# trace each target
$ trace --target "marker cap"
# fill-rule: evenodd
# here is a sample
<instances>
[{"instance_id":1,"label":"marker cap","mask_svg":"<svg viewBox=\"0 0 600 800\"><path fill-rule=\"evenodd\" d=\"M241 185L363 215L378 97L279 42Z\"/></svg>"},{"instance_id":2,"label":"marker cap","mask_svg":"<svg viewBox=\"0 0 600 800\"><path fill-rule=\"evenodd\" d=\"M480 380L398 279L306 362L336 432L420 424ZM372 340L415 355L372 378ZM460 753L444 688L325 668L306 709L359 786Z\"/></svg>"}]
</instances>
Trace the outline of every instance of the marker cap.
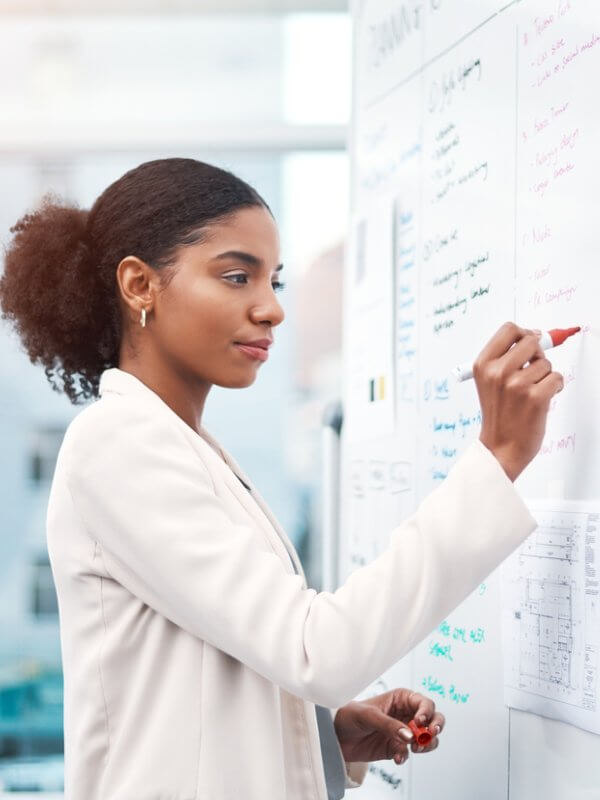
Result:
<instances>
[{"instance_id":1,"label":"marker cap","mask_svg":"<svg viewBox=\"0 0 600 800\"><path fill-rule=\"evenodd\" d=\"M561 344L568 338L581 330L581 327L572 327L565 329L553 329L548 331L548 332L555 347Z\"/></svg>"},{"instance_id":2,"label":"marker cap","mask_svg":"<svg viewBox=\"0 0 600 800\"><path fill-rule=\"evenodd\" d=\"M430 744L433 738L433 734L432 734L427 727L422 727L417 725L413 719L408 724L408 726L414 734L416 742L419 746L426 746Z\"/></svg>"}]
</instances>

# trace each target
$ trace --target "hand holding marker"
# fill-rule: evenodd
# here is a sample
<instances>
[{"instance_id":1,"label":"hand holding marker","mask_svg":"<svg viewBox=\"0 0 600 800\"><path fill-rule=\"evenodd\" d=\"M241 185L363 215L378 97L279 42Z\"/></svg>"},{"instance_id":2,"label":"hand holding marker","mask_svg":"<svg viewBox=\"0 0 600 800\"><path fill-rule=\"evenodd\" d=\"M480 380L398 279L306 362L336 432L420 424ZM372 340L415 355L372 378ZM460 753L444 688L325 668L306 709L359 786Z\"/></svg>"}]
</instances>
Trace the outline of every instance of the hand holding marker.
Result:
<instances>
[{"instance_id":1,"label":"hand holding marker","mask_svg":"<svg viewBox=\"0 0 600 800\"><path fill-rule=\"evenodd\" d=\"M539 343L542 350L547 350L562 344L568 338L581 330L580 326L564 329L555 329L542 333L540 337ZM464 381L473 378L473 371L471 363L467 364L466 363L453 368L452 373L459 381Z\"/></svg>"}]
</instances>

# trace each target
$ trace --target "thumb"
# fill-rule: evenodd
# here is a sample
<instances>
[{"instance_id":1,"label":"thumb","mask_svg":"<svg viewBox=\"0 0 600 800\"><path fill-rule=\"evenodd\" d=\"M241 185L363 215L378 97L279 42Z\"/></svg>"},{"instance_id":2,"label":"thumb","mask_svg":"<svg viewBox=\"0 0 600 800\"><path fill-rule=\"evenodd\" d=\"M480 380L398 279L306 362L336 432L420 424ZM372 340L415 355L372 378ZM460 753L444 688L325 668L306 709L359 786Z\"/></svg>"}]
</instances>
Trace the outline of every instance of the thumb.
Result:
<instances>
[{"instance_id":1,"label":"thumb","mask_svg":"<svg viewBox=\"0 0 600 800\"><path fill-rule=\"evenodd\" d=\"M414 739L414 735L408 726L393 717L388 715L376 706L371 705L367 708L364 721L370 725L372 729L386 736L391 739L399 740L405 743L411 743Z\"/></svg>"}]
</instances>

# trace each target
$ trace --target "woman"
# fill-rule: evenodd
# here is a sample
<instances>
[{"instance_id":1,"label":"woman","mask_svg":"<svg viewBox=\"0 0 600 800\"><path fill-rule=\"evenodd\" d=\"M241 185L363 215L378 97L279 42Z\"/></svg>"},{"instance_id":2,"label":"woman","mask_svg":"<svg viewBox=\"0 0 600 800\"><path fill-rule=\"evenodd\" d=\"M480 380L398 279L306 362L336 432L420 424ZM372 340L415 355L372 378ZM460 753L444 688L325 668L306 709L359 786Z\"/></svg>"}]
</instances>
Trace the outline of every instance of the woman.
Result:
<instances>
[{"instance_id":1,"label":"woman","mask_svg":"<svg viewBox=\"0 0 600 800\"><path fill-rule=\"evenodd\" d=\"M406 757L412 718L431 727L434 748L444 721L429 700L403 689L359 703L348 701L416 644L534 529L535 523L511 483L540 448L549 401L563 383L544 357L535 334L507 323L493 338L477 360L476 377L483 415L482 434L413 516L392 532L388 549L375 562L354 572L334 594L308 589L295 550L244 473L202 426L203 407L212 384L239 389L253 383L284 315L276 296L280 267L277 228L266 204L251 187L227 172L193 160L176 158L143 163L109 186L87 212L48 201L16 224L0 286L3 315L15 324L31 360L42 364L53 387L66 393L72 402L100 396L69 424L58 458L48 507L48 547L58 595L65 688L66 797L76 800L323 800L362 780L368 760Z\"/></svg>"}]
</instances>

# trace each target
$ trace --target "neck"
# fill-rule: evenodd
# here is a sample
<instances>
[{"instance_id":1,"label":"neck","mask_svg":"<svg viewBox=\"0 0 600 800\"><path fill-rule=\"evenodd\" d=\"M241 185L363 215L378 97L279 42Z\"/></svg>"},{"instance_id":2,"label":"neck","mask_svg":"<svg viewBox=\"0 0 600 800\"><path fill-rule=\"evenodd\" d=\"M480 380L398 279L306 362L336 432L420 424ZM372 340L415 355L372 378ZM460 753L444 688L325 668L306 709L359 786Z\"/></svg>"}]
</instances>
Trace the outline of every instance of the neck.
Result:
<instances>
[{"instance_id":1,"label":"neck","mask_svg":"<svg viewBox=\"0 0 600 800\"><path fill-rule=\"evenodd\" d=\"M200 381L192 376L183 374L172 367L158 360L139 357L135 358L122 354L119 360L118 368L132 374L153 391L190 427L199 434L205 404L211 385Z\"/></svg>"}]
</instances>

